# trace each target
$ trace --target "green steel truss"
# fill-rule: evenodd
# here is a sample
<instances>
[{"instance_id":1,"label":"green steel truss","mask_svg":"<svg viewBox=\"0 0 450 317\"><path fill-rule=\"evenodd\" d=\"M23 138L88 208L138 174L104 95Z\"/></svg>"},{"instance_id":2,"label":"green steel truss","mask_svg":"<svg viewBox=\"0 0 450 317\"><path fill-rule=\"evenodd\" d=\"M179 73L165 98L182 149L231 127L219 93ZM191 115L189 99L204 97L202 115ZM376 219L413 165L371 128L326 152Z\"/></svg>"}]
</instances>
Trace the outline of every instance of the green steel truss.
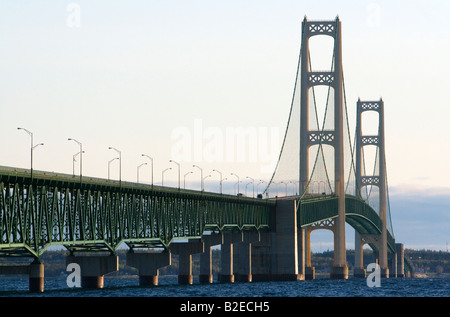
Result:
<instances>
[{"instance_id":1,"label":"green steel truss","mask_svg":"<svg viewBox=\"0 0 450 317\"><path fill-rule=\"evenodd\" d=\"M346 195L345 205L346 207L346 222L350 224L356 231L362 234L381 234L382 227L382 223L380 218L374 209L363 200L354 196ZM299 211L297 215L300 226L304 227L314 223L328 219L334 218L338 216L338 200L337 196L331 195L325 195L323 196L316 196L301 200L299 206ZM395 252L395 240L389 232L387 232L388 247L391 252ZM376 250L379 248L375 245L371 245L372 249Z\"/></svg>"},{"instance_id":2,"label":"green steel truss","mask_svg":"<svg viewBox=\"0 0 450 317\"><path fill-rule=\"evenodd\" d=\"M80 178L71 175L34 171L32 180L28 170L0 166L0 256L29 256L38 257L51 245L61 245L72 251L108 251L113 252L124 242L131 248L168 247L174 240L181 239L201 238L205 231L244 230L269 230L276 200L258 199L205 192L116 181L87 177ZM381 234L381 221L377 213L364 201L354 196L346 196L346 222L362 234ZM303 227L324 220L337 217L337 197L332 195L305 197L299 202L298 223ZM395 252L395 241L388 231L388 246L390 251ZM370 246L376 250L377 246Z\"/></svg>"},{"instance_id":3,"label":"green steel truss","mask_svg":"<svg viewBox=\"0 0 450 317\"><path fill-rule=\"evenodd\" d=\"M270 208L275 205L274 201L155 186L88 178L81 179L70 175L55 174L34 171L32 180L25 170L0 168L0 256L31 256L38 257L51 245L62 245L72 251L107 251L114 252L123 242L133 248L142 247L168 247L172 241L179 239L200 238L206 230L263 230L269 228Z\"/></svg>"}]
</instances>

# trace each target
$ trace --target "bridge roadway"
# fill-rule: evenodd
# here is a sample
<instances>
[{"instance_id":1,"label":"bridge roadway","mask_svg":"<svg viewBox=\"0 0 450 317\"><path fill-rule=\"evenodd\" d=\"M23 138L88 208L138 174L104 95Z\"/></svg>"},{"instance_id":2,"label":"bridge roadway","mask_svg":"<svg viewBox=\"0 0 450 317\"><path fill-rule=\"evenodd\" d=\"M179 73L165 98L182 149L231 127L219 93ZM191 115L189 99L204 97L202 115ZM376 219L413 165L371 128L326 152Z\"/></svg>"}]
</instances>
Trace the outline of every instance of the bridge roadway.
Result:
<instances>
[{"instance_id":1,"label":"bridge roadway","mask_svg":"<svg viewBox=\"0 0 450 317\"><path fill-rule=\"evenodd\" d=\"M123 242L132 247L167 247L174 239L201 238L204 231L222 230L270 230L270 208L275 206L276 199L260 199L167 187L156 186L89 177L83 177L81 181L78 176L48 172L34 171L31 182L29 170L9 167L0 167L0 185L1 189L0 202L1 213L0 222L0 255L23 255L23 250L38 258L50 245L63 245L70 249L106 249L113 251ZM297 214L299 226L304 227L320 221L337 217L337 197L330 195L305 195L300 203L300 210ZM361 234L379 234L381 230L381 220L377 214L368 204L354 196L346 196L346 221ZM395 243L390 233L388 241L391 251L395 252ZM290 196L277 199L298 199L300 196ZM29 184L33 185L29 195L25 195Z\"/></svg>"},{"instance_id":2,"label":"bridge roadway","mask_svg":"<svg viewBox=\"0 0 450 317\"><path fill-rule=\"evenodd\" d=\"M146 248L162 248L174 252L182 241L206 241L205 233L277 232L277 202L298 200L299 196L284 197L275 199L264 199L222 194L96 178L40 171L34 171L32 180L29 170L10 167L0 167L0 257L32 257L36 260L52 245L64 246L73 254L84 251L94 254L98 251L108 251L111 255L124 242L132 250ZM306 228L316 223L337 217L337 197L333 195L305 195L297 206L295 214L298 229ZM346 220L359 234L380 235L382 226L380 218L374 210L362 200L354 196L346 196ZM391 252L395 252L395 240L389 235L388 244ZM204 252L204 245L196 251L190 251L189 255ZM162 260L162 266L170 265L170 257ZM130 263L140 266L139 261L130 257ZM157 276L157 268L149 275ZM373 249L377 249L377 244L370 244ZM179 250L177 254L185 254ZM244 241L242 237L237 242Z\"/></svg>"}]
</instances>

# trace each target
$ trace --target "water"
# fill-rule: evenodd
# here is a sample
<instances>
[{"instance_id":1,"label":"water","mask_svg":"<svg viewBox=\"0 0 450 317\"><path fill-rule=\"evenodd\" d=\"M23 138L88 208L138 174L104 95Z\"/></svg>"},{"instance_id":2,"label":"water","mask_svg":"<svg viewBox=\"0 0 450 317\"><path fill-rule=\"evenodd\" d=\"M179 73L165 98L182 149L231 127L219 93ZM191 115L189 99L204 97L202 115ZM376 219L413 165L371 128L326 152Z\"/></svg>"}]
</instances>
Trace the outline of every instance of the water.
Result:
<instances>
[{"instance_id":1,"label":"water","mask_svg":"<svg viewBox=\"0 0 450 317\"><path fill-rule=\"evenodd\" d=\"M200 284L194 279L194 285L178 285L176 277L160 277L158 286L146 287L140 287L138 278L134 276L126 277L111 277L105 276L103 289L90 290L78 288L69 288L66 283L66 276L45 278L45 293L29 293L28 288L28 276L10 277L0 276L0 297L132 297L257 297L450 297L450 276L431 278L399 278L381 279L381 287L369 287L364 279L349 278L348 280L331 280L327 278L318 279L311 281L283 282L269 282L235 283L231 284L223 283L215 283L206 285Z\"/></svg>"}]
</instances>

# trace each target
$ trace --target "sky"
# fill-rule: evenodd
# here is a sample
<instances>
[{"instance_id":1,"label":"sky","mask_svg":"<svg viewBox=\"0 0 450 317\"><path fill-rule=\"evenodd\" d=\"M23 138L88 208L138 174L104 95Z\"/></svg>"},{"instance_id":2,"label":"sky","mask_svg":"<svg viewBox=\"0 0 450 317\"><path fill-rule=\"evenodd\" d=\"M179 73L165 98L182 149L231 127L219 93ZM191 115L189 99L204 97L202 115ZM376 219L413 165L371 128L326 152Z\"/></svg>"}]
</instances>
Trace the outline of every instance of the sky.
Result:
<instances>
[{"instance_id":1,"label":"sky","mask_svg":"<svg viewBox=\"0 0 450 317\"><path fill-rule=\"evenodd\" d=\"M450 15L450 3L446 1L306 1L293 0L203 1L198 0L148 1L101 0L89 1L0 0L0 104L1 116L0 165L30 168L30 137L18 126L33 132L34 144L45 143L34 150L33 169L70 174L79 174L79 159L74 165L73 158L79 150L78 144L67 138L77 139L83 146L83 175L107 178L119 179L119 160L107 163L118 155L110 146L121 151L122 180L135 181L150 182L151 175L150 162L142 153L153 158L153 178L155 184L161 184L163 176L167 185L175 184L178 177L176 160L180 165L181 181L198 190L201 167L208 188L218 191L219 170L227 180L223 183L231 188L239 174L240 179L270 180L278 156L289 112L301 40L301 22L306 15L310 20L334 20L337 15L342 23L343 64L347 105L351 121L355 119L356 100L383 100L385 105L386 156L393 225L397 239L414 248L445 249L450 237L450 123L450 106L447 95L450 79L447 74L450 67L450 31L447 25ZM317 241L322 249L327 244Z\"/></svg>"}]
</instances>

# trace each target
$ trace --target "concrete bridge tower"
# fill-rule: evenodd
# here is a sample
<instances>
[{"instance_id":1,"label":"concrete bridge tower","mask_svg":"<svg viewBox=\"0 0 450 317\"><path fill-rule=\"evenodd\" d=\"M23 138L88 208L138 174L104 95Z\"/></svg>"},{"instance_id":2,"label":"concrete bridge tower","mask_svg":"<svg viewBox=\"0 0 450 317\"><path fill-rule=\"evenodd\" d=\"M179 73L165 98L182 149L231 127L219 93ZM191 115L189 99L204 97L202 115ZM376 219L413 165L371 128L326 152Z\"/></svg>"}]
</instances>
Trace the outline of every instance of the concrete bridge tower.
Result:
<instances>
[{"instance_id":1,"label":"concrete bridge tower","mask_svg":"<svg viewBox=\"0 0 450 317\"><path fill-rule=\"evenodd\" d=\"M355 243L355 268L360 271L363 272L362 259L362 251L363 241L368 242L377 243L379 247L379 263L382 277L389 277L387 246L387 192L386 179L385 156L384 117L384 103L381 98L379 101L364 101L358 100L357 105L356 140L356 145L355 149L356 155L356 196L361 197L362 195L361 191L364 186L377 186L379 189L379 215L382 222L382 231L380 237L372 237L361 235L356 232ZM362 166L363 162L362 155L364 146L368 146L372 145L377 147L379 156L378 169L373 175L363 175ZM378 113L379 117L378 131L377 135L363 135L362 122L362 114L367 111L374 111Z\"/></svg>"},{"instance_id":2,"label":"concrete bridge tower","mask_svg":"<svg viewBox=\"0 0 450 317\"><path fill-rule=\"evenodd\" d=\"M318 144L332 146L334 150L334 177L335 185L334 192L338 198L338 216L333 219L334 245L335 255L334 264L330 271L330 279L348 279L348 268L346 262L345 235L345 188L344 157L344 118L342 54L341 35L341 23L338 17L333 21L308 21L305 16L303 24L301 56L300 129L300 192L302 193L308 190L307 186L309 181L310 169L308 158L308 153L310 146ZM315 131L309 129L309 102L309 89L318 85L323 85L333 88L335 94L329 97L334 99L334 129ZM309 38L320 35L330 36L334 38L333 67L330 71L317 71L310 69Z\"/></svg>"}]
</instances>

